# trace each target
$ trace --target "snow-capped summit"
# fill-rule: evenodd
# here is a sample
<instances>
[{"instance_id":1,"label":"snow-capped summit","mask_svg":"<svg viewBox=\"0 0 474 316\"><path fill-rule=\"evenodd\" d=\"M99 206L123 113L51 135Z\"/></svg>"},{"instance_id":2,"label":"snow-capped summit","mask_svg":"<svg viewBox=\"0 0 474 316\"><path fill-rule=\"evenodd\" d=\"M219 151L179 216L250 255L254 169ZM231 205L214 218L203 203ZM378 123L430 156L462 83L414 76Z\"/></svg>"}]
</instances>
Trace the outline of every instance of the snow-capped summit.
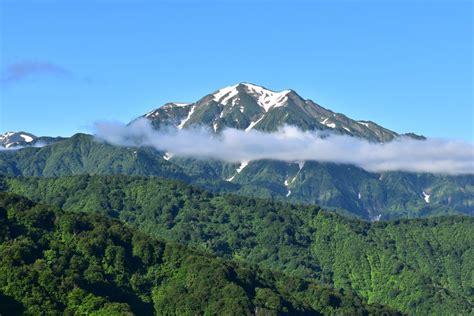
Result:
<instances>
[{"instance_id":1,"label":"snow-capped summit","mask_svg":"<svg viewBox=\"0 0 474 316\"><path fill-rule=\"evenodd\" d=\"M341 134L360 137L376 142L383 142L388 141L399 135L372 122L361 120L354 120L340 113L336 113L323 107L309 99L304 99L293 90L274 91L258 85L244 82L222 88L206 95L194 103L168 103L147 113L143 116L151 121L154 127L171 126L181 129L194 125L204 126L217 133L226 128L234 128L249 131L255 129L265 131L276 131L284 125L292 125L304 130L325 130Z\"/></svg>"},{"instance_id":2,"label":"snow-capped summit","mask_svg":"<svg viewBox=\"0 0 474 316\"><path fill-rule=\"evenodd\" d=\"M240 92L245 93L253 97L259 106L261 106L267 113L270 108L282 106L288 99L288 94L292 90L285 90L280 92L276 92L254 84L248 83L241 83L235 85L223 88L213 93L213 100L221 104L227 104L230 100L235 104L236 102L231 100L238 100Z\"/></svg>"},{"instance_id":3,"label":"snow-capped summit","mask_svg":"<svg viewBox=\"0 0 474 316\"><path fill-rule=\"evenodd\" d=\"M10 131L0 134L0 147L11 149L18 149L24 147L28 147L32 146L36 147L40 147L59 141L66 139L62 137L55 137L43 136L39 137L34 135L30 133L24 132L25 131L15 132Z\"/></svg>"},{"instance_id":4,"label":"snow-capped summit","mask_svg":"<svg viewBox=\"0 0 474 316\"><path fill-rule=\"evenodd\" d=\"M10 132L12 131L1 134L0 135L0 146L7 148L12 148L18 146L27 146L32 144L36 141L37 137L34 135L29 133L23 132Z\"/></svg>"}]
</instances>

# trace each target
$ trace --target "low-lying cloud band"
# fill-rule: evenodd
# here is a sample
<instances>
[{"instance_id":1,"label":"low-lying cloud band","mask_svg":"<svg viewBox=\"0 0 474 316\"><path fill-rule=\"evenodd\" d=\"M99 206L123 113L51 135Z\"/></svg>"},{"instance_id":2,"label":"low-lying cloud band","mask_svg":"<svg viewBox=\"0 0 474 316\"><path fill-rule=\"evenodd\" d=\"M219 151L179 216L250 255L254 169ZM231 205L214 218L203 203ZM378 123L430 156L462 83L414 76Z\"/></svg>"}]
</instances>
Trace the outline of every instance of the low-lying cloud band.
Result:
<instances>
[{"instance_id":1,"label":"low-lying cloud band","mask_svg":"<svg viewBox=\"0 0 474 316\"><path fill-rule=\"evenodd\" d=\"M235 162L270 159L292 162L307 160L355 165L372 172L399 171L445 174L455 175L462 174L474 174L474 145L464 142L438 139L416 140L405 136L387 143L372 143L360 138L342 135L327 134L311 131L302 131L295 127L285 126L277 132L269 133L253 130L248 132L229 128L217 135L204 128L196 128L179 130L171 129L155 130L147 119L139 119L129 125L105 122L95 124L95 133L98 138L115 145L139 147L147 146L179 156L221 160Z\"/></svg>"}]
</instances>

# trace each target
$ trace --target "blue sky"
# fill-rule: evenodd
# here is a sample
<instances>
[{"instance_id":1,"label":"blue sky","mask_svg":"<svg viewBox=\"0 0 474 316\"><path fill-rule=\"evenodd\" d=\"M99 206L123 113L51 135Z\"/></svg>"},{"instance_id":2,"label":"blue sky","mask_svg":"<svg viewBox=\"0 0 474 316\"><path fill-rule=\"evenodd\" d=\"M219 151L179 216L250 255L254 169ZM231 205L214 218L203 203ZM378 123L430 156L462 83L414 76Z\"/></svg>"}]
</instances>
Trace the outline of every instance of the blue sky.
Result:
<instances>
[{"instance_id":1,"label":"blue sky","mask_svg":"<svg viewBox=\"0 0 474 316\"><path fill-rule=\"evenodd\" d=\"M78 131L88 131L96 120L114 120L126 122L168 101L193 101L219 88L243 81L258 84L274 90L290 88L328 108L354 118L371 120L398 132L414 132L433 137L455 138L473 141L473 26L471 1L416 0L412 1L258 1L123 1L0 0L0 72L0 131L23 130L39 135L70 135Z\"/></svg>"}]
</instances>

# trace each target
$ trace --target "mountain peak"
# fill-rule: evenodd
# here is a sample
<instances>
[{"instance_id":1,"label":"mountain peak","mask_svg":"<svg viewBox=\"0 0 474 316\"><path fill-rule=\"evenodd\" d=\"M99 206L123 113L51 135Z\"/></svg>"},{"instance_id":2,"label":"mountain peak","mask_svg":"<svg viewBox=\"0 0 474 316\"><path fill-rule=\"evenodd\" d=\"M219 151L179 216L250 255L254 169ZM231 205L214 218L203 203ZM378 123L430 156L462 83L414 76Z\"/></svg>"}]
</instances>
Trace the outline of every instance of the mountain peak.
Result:
<instances>
[{"instance_id":1,"label":"mountain peak","mask_svg":"<svg viewBox=\"0 0 474 316\"><path fill-rule=\"evenodd\" d=\"M0 147L11 149L16 149L24 147L29 147L33 146L35 147L39 147L53 143L64 139L66 138L60 137L36 136L30 133L22 131L16 132L11 131L0 134Z\"/></svg>"},{"instance_id":2,"label":"mountain peak","mask_svg":"<svg viewBox=\"0 0 474 316\"><path fill-rule=\"evenodd\" d=\"M2 134L0 134L0 146L7 148L10 148L18 146L28 145L34 142L37 138L35 135L21 131L19 132L14 132L10 131Z\"/></svg>"},{"instance_id":3,"label":"mountain peak","mask_svg":"<svg viewBox=\"0 0 474 316\"><path fill-rule=\"evenodd\" d=\"M158 128L162 126L173 126L180 129L195 125L206 126L215 132L219 132L225 128L233 128L248 131L254 129L266 131L275 131L285 125L292 125L304 130L326 130L336 133L365 138L371 141L378 142L388 141L398 136L398 134L369 121L354 120L342 114L333 112L308 99L304 99L293 90L274 91L252 83L242 82L219 89L191 104L169 103L144 115L147 119L151 120L154 127Z\"/></svg>"},{"instance_id":4,"label":"mountain peak","mask_svg":"<svg viewBox=\"0 0 474 316\"><path fill-rule=\"evenodd\" d=\"M255 99L256 103L260 106L267 112L271 108L278 107L284 105L287 100L287 95L293 90L286 90L278 92L265 88L265 87L245 82L240 83L220 89L216 91L212 94L214 101L221 104L226 104L230 101L238 98L239 93L245 93L249 95Z\"/></svg>"}]
</instances>

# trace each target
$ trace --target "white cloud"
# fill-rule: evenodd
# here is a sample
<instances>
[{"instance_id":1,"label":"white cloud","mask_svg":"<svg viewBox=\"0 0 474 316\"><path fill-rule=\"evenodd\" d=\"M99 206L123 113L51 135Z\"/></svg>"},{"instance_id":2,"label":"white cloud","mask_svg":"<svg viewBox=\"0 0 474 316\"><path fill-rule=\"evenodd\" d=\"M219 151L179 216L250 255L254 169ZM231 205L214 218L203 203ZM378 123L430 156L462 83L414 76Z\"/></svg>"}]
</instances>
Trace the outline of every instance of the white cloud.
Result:
<instances>
[{"instance_id":1,"label":"white cloud","mask_svg":"<svg viewBox=\"0 0 474 316\"><path fill-rule=\"evenodd\" d=\"M161 151L170 152L178 156L201 158L207 158L235 162L265 159L272 159L292 162L306 160L347 164L352 164L372 172L393 171L401 171L448 174L474 174L474 146L464 142L438 139L416 140L406 137L402 137L391 142L379 144L369 142L363 139L347 136L314 132L304 132L295 127L287 126L274 133L266 133L254 130L247 132L235 129L226 129L220 134L216 135L203 128L177 130L173 129L155 130L147 119L140 119L127 126L119 123L102 122L95 125L96 136L112 144L126 146L149 146Z\"/></svg>"}]
</instances>

